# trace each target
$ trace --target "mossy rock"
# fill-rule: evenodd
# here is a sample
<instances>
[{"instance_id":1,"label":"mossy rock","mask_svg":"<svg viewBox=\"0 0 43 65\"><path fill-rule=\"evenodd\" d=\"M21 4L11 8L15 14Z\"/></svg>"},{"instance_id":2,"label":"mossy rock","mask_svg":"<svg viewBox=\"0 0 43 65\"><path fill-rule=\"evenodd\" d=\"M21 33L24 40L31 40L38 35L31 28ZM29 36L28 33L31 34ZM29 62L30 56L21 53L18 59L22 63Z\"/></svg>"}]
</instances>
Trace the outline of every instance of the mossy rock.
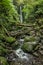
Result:
<instances>
[{"instance_id":1,"label":"mossy rock","mask_svg":"<svg viewBox=\"0 0 43 65\"><path fill-rule=\"evenodd\" d=\"M6 37L5 40L6 42L11 43L15 42L17 40L15 38L11 37Z\"/></svg>"},{"instance_id":2,"label":"mossy rock","mask_svg":"<svg viewBox=\"0 0 43 65\"><path fill-rule=\"evenodd\" d=\"M0 58L0 65L9 65L6 59L7 58L1 57Z\"/></svg>"},{"instance_id":3,"label":"mossy rock","mask_svg":"<svg viewBox=\"0 0 43 65\"><path fill-rule=\"evenodd\" d=\"M35 42L26 42L26 44L25 42L21 48L26 52L33 52L39 49L39 44L38 44Z\"/></svg>"},{"instance_id":4,"label":"mossy rock","mask_svg":"<svg viewBox=\"0 0 43 65\"><path fill-rule=\"evenodd\" d=\"M24 39L25 42L30 42L31 41L32 42L36 40L35 37L30 36L26 36Z\"/></svg>"},{"instance_id":5,"label":"mossy rock","mask_svg":"<svg viewBox=\"0 0 43 65\"><path fill-rule=\"evenodd\" d=\"M17 40L16 42L11 45L13 49L18 49L20 45Z\"/></svg>"}]
</instances>

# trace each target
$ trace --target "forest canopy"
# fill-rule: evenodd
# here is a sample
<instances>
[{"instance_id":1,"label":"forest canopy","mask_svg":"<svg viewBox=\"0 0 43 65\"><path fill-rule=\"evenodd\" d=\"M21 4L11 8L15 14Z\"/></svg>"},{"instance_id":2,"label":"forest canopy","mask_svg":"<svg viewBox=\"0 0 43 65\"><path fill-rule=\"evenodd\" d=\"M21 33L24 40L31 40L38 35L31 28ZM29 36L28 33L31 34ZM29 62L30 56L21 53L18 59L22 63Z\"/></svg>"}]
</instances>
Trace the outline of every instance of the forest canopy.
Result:
<instances>
[{"instance_id":1,"label":"forest canopy","mask_svg":"<svg viewBox=\"0 0 43 65\"><path fill-rule=\"evenodd\" d=\"M6 0L2 0L0 1L0 16L2 18L4 17L6 20L11 22L15 20L15 21L20 21L20 5L22 7L22 17L23 17L23 21L29 22L31 18L32 19L31 21L35 21L37 19L37 16L39 19L40 17L42 18L43 15L43 0L22 0L22 1L21 0L7 0L7 1ZM33 20L33 17L35 20ZM5 21L3 20L3 21ZM5 17L4 16L5 16Z\"/></svg>"}]
</instances>

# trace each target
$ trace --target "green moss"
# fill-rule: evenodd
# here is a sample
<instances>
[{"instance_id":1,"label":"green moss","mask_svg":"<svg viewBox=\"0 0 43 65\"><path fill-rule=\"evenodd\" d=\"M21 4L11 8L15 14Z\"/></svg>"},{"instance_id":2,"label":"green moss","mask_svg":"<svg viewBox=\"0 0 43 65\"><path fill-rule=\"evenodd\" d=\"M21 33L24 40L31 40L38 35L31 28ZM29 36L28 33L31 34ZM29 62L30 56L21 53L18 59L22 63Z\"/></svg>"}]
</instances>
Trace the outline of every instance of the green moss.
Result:
<instances>
[{"instance_id":1,"label":"green moss","mask_svg":"<svg viewBox=\"0 0 43 65\"><path fill-rule=\"evenodd\" d=\"M15 42L17 40L15 38L11 37L6 37L5 40L6 42L11 43Z\"/></svg>"},{"instance_id":2,"label":"green moss","mask_svg":"<svg viewBox=\"0 0 43 65\"><path fill-rule=\"evenodd\" d=\"M9 65L6 59L7 58L1 57L0 58L0 64L3 65Z\"/></svg>"},{"instance_id":3,"label":"green moss","mask_svg":"<svg viewBox=\"0 0 43 65\"><path fill-rule=\"evenodd\" d=\"M33 46L28 44L29 43L24 43L22 47L23 50L29 52L33 50Z\"/></svg>"},{"instance_id":4,"label":"green moss","mask_svg":"<svg viewBox=\"0 0 43 65\"><path fill-rule=\"evenodd\" d=\"M30 42L27 42L23 44L22 48L23 50L28 52L32 52L38 49L39 48L38 44L33 42L34 43Z\"/></svg>"}]
</instances>

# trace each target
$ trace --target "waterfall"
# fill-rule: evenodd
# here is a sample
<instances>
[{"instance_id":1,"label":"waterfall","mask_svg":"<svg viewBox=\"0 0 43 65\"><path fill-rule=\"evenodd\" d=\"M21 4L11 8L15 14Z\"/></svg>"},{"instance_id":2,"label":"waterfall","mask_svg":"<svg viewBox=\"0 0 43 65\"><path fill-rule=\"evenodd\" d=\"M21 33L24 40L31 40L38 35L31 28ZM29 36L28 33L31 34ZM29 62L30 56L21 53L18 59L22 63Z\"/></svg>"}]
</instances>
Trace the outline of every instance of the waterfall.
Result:
<instances>
[{"instance_id":1,"label":"waterfall","mask_svg":"<svg viewBox=\"0 0 43 65\"><path fill-rule=\"evenodd\" d=\"M22 10L22 6L20 4L20 20L21 24L23 21Z\"/></svg>"}]
</instances>

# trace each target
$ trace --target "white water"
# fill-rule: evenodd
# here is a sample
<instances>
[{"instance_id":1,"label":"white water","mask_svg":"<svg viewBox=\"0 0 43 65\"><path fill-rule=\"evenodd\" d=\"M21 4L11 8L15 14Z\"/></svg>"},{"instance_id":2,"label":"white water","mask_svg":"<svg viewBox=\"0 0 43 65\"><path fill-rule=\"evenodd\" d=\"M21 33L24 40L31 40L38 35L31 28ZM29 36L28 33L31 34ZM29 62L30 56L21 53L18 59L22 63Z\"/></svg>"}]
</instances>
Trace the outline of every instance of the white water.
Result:
<instances>
[{"instance_id":1,"label":"white water","mask_svg":"<svg viewBox=\"0 0 43 65\"><path fill-rule=\"evenodd\" d=\"M22 11L22 6L20 4L20 22L22 23L23 22Z\"/></svg>"},{"instance_id":2,"label":"white water","mask_svg":"<svg viewBox=\"0 0 43 65\"><path fill-rule=\"evenodd\" d=\"M29 59L27 54L23 52L23 50L19 48L19 49L16 50L16 55L20 58L25 60L29 60Z\"/></svg>"}]
</instances>

